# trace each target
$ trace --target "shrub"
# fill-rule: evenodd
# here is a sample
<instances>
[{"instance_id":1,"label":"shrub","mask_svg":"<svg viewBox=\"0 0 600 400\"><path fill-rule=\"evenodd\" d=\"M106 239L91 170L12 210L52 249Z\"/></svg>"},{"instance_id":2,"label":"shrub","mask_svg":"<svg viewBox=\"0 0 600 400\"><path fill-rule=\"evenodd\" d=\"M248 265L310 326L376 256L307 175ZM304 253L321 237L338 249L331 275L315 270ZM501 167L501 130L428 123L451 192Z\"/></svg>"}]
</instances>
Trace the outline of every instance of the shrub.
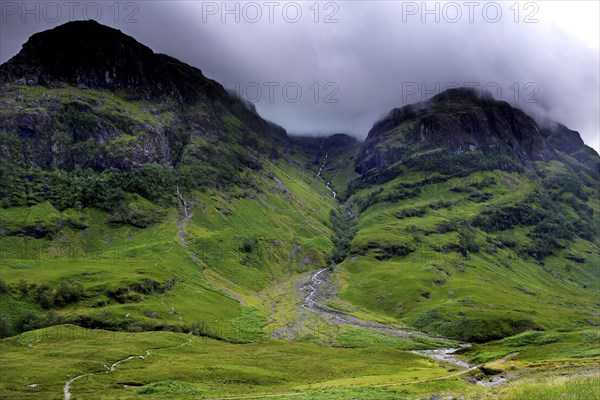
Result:
<instances>
[{"instance_id":1,"label":"shrub","mask_svg":"<svg viewBox=\"0 0 600 400\"><path fill-rule=\"evenodd\" d=\"M438 210L444 208L449 208L452 206L452 202L450 201L444 200L440 200L430 204L429 207L430 208L434 210Z\"/></svg>"},{"instance_id":2,"label":"shrub","mask_svg":"<svg viewBox=\"0 0 600 400\"><path fill-rule=\"evenodd\" d=\"M39 288L37 292L37 300L42 308L48 309L54 306L55 302L55 292L50 286L46 284L42 284Z\"/></svg>"},{"instance_id":3,"label":"shrub","mask_svg":"<svg viewBox=\"0 0 600 400\"><path fill-rule=\"evenodd\" d=\"M334 209L330 210L330 220L334 234L332 238L332 241L334 245L334 250L328 261L331 263L340 263L346 258L350 251L352 241L356 233L356 221L349 209L342 213Z\"/></svg>"},{"instance_id":4,"label":"shrub","mask_svg":"<svg viewBox=\"0 0 600 400\"><path fill-rule=\"evenodd\" d=\"M12 328L11 323L9 319L3 315L0 315L0 338L4 338L12 335Z\"/></svg>"},{"instance_id":5,"label":"shrub","mask_svg":"<svg viewBox=\"0 0 600 400\"><path fill-rule=\"evenodd\" d=\"M401 243L397 243L391 244L384 245L378 250L378 254L374 257L379 260L386 260L391 258L395 256L398 257L402 257L407 255L415 251L414 247Z\"/></svg>"},{"instance_id":6,"label":"shrub","mask_svg":"<svg viewBox=\"0 0 600 400\"><path fill-rule=\"evenodd\" d=\"M480 181L473 183L470 184L470 186L475 188L479 190L496 184L497 182L495 178L490 176L486 176Z\"/></svg>"},{"instance_id":7,"label":"shrub","mask_svg":"<svg viewBox=\"0 0 600 400\"><path fill-rule=\"evenodd\" d=\"M427 207L418 207L416 208L408 208L394 213L394 216L399 219L401 219L413 217L420 217L424 215L426 213Z\"/></svg>"},{"instance_id":8,"label":"shrub","mask_svg":"<svg viewBox=\"0 0 600 400\"><path fill-rule=\"evenodd\" d=\"M204 392L192 384L179 381L162 381L160 382L156 382L145 385L137 390L135 394L144 395L165 395L170 397L174 395L202 395Z\"/></svg>"},{"instance_id":9,"label":"shrub","mask_svg":"<svg viewBox=\"0 0 600 400\"><path fill-rule=\"evenodd\" d=\"M83 285L79 283L74 284L65 282L62 282L58 287L56 291L56 302L58 305L62 305L78 301L83 297Z\"/></svg>"},{"instance_id":10,"label":"shrub","mask_svg":"<svg viewBox=\"0 0 600 400\"><path fill-rule=\"evenodd\" d=\"M500 339L520 333L529 330L541 330L542 328L533 321L524 319L520 320L515 320L508 318L502 318L486 319L475 317L471 317L464 315L458 317L446 315L437 309L430 309L419 314L413 324L417 328L422 329L426 332L443 336L452 339L481 343L493 340Z\"/></svg>"},{"instance_id":11,"label":"shrub","mask_svg":"<svg viewBox=\"0 0 600 400\"><path fill-rule=\"evenodd\" d=\"M9 288L5 281L0 279L0 294L7 294L9 292Z\"/></svg>"},{"instance_id":12,"label":"shrub","mask_svg":"<svg viewBox=\"0 0 600 400\"><path fill-rule=\"evenodd\" d=\"M461 254L466 257L469 252L476 252L479 250L479 246L476 242L472 230L462 227L458 230L459 234L459 244L458 249Z\"/></svg>"},{"instance_id":13,"label":"shrub","mask_svg":"<svg viewBox=\"0 0 600 400\"><path fill-rule=\"evenodd\" d=\"M49 311L46 317L45 326L50 326L63 324L65 320L65 318L61 315L53 311Z\"/></svg>"},{"instance_id":14,"label":"shrub","mask_svg":"<svg viewBox=\"0 0 600 400\"><path fill-rule=\"evenodd\" d=\"M252 253L256 247L259 241L255 238L251 238L253 239L247 238L249 239L244 239L241 246L240 247L240 251L244 252L245 253Z\"/></svg>"},{"instance_id":15,"label":"shrub","mask_svg":"<svg viewBox=\"0 0 600 400\"><path fill-rule=\"evenodd\" d=\"M128 288L116 288L118 289L111 290L108 295L111 298L122 304L127 303L135 303L143 301L143 296L140 294L133 291Z\"/></svg>"},{"instance_id":16,"label":"shrub","mask_svg":"<svg viewBox=\"0 0 600 400\"><path fill-rule=\"evenodd\" d=\"M473 219L473 225L481 228L487 232L501 231L509 229L519 225L529 226L534 225L542 221L544 217L544 212L540 209L532 206L529 201L525 201L514 206L508 206L488 209Z\"/></svg>"},{"instance_id":17,"label":"shrub","mask_svg":"<svg viewBox=\"0 0 600 400\"><path fill-rule=\"evenodd\" d=\"M139 194L147 199L155 201L158 200L164 200L172 196L176 190L176 184L174 171L171 167L158 164L147 164L139 167L127 174L124 183L124 187L127 191Z\"/></svg>"},{"instance_id":18,"label":"shrub","mask_svg":"<svg viewBox=\"0 0 600 400\"><path fill-rule=\"evenodd\" d=\"M532 345L537 346L553 343L561 341L561 337L559 336L537 331L529 331L521 334L503 339L502 343L511 347L515 347L528 346Z\"/></svg>"},{"instance_id":19,"label":"shrub","mask_svg":"<svg viewBox=\"0 0 600 400\"><path fill-rule=\"evenodd\" d=\"M28 310L23 313L20 317L16 325L19 332L23 332L27 331L41 328L45 326L45 321L42 315L36 313L36 312Z\"/></svg>"},{"instance_id":20,"label":"shrub","mask_svg":"<svg viewBox=\"0 0 600 400\"><path fill-rule=\"evenodd\" d=\"M22 279L21 279L18 286L21 296L24 296L28 294L29 286L26 280Z\"/></svg>"}]
</instances>

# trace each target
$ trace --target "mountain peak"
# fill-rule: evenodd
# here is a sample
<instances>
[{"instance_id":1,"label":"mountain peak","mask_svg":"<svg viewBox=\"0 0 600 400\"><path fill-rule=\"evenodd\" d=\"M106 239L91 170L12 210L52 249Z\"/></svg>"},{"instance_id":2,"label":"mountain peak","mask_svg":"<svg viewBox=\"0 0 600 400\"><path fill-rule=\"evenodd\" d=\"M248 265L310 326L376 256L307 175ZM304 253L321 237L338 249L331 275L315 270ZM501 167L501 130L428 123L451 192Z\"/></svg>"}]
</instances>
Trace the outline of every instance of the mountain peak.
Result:
<instances>
[{"instance_id":1,"label":"mountain peak","mask_svg":"<svg viewBox=\"0 0 600 400\"><path fill-rule=\"evenodd\" d=\"M452 102L463 101L467 101L477 103L483 100L491 100L492 98L484 92L479 91L474 88L464 87L460 87L458 88L454 88L448 89L432 97L429 102L434 103Z\"/></svg>"},{"instance_id":2,"label":"mountain peak","mask_svg":"<svg viewBox=\"0 0 600 400\"><path fill-rule=\"evenodd\" d=\"M48 83L56 81L81 84L92 83L106 87L116 86L126 83L133 75L144 76L144 68L155 55L153 51L120 31L90 20L69 22L49 30L33 34L23 46L21 51L0 69L3 80L24 79L33 83Z\"/></svg>"},{"instance_id":3,"label":"mountain peak","mask_svg":"<svg viewBox=\"0 0 600 400\"><path fill-rule=\"evenodd\" d=\"M69 22L49 30L38 33L30 37L18 54L0 67L0 81L24 84L49 86L67 84L75 86L113 90L125 88L154 97L166 95L194 101L202 92L211 91L225 92L220 85L204 77L199 69L190 66L171 57L154 53L150 48L118 30L90 20Z\"/></svg>"},{"instance_id":4,"label":"mountain peak","mask_svg":"<svg viewBox=\"0 0 600 400\"><path fill-rule=\"evenodd\" d=\"M445 91L424 102L406 106L392 110L385 118L374 124L357 159L357 171L364 173L370 170L377 173L395 164L413 160L420 154L430 154L435 151L439 157L482 152L487 153L491 152L505 158L514 160L515 165L526 164L532 161L545 161L555 158L557 150L572 155L579 152L585 147L578 133L570 130L562 125L553 129L541 130L533 119L522 111L503 101L495 100L484 93L468 88L458 88ZM588 154L584 159L588 161L594 159L593 155Z\"/></svg>"}]
</instances>

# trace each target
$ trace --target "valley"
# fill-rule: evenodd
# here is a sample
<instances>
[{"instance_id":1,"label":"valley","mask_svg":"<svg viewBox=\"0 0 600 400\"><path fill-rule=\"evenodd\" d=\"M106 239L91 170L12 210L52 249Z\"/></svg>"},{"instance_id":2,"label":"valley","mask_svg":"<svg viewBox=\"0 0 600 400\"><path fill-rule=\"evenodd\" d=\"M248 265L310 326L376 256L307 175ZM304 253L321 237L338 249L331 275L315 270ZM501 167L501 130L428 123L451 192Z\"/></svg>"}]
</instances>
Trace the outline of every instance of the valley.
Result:
<instances>
[{"instance_id":1,"label":"valley","mask_svg":"<svg viewBox=\"0 0 600 400\"><path fill-rule=\"evenodd\" d=\"M575 133L560 123L543 128L521 110L466 88L448 90L427 101L394 109L374 124L364 142L342 133L321 137L291 136L193 67L153 51L123 33L90 21L79 21L32 36L18 55L0 67L0 306L0 397L10 399L249 399L253 398L342 399L597 399L600 395L600 237L600 156ZM55 59L70 60L72 68L57 67ZM112 79L103 79L107 70L116 71ZM74 59L81 47L92 50Z\"/></svg>"}]
</instances>

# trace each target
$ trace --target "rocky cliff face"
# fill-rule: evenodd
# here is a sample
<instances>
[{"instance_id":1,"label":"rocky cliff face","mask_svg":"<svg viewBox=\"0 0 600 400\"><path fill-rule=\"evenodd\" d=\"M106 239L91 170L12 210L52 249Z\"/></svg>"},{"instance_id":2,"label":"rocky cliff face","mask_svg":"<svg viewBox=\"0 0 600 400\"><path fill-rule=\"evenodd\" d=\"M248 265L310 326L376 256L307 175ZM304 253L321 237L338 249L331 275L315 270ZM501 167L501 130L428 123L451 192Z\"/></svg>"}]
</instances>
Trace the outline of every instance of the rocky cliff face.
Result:
<instances>
[{"instance_id":1,"label":"rocky cliff face","mask_svg":"<svg viewBox=\"0 0 600 400\"><path fill-rule=\"evenodd\" d=\"M55 95L50 91L43 95L29 88L13 88L3 90L0 99L0 106L6 110L0 118L0 131L2 135L0 145L3 155L9 158L16 165L45 168L56 167L60 169L71 170L76 165L97 170L112 168L127 170L143 164L152 163L171 165L176 162L178 155L187 139L177 128L183 122L181 118L173 115L171 119L172 125L161 123L154 125L137 115L129 115L124 111L118 111L118 103L117 99L96 100L92 94L77 90L75 98L57 91ZM10 98L14 96L19 101L15 102Z\"/></svg>"},{"instance_id":2,"label":"rocky cliff face","mask_svg":"<svg viewBox=\"0 0 600 400\"><path fill-rule=\"evenodd\" d=\"M521 111L504 102L483 97L468 89L450 89L423 103L392 110L388 116L373 126L357 158L357 171L364 174L375 175L396 164L410 164L424 158L432 158L434 153L438 158L457 156L468 158L469 154L487 154L503 160L496 167L517 168L535 161L547 161L555 158L557 150L570 155L582 153L587 160L599 157L592 150L586 148L578 133L559 125L553 130L541 130L534 120Z\"/></svg>"},{"instance_id":3,"label":"rocky cliff face","mask_svg":"<svg viewBox=\"0 0 600 400\"><path fill-rule=\"evenodd\" d=\"M158 54L119 31L91 21L74 21L34 35L25 43L20 53L0 67L0 151L13 164L29 167L72 169L77 166L99 170L114 168L125 170L149 163L176 165L189 153L208 153L207 147L217 146L225 153L241 152L242 147L272 155L287 138L285 130L265 120L240 100L229 95L221 85L203 76L200 70L168 56ZM231 160L238 156L229 153Z\"/></svg>"},{"instance_id":4,"label":"rocky cliff face","mask_svg":"<svg viewBox=\"0 0 600 400\"><path fill-rule=\"evenodd\" d=\"M118 30L101 25L94 21L74 21L34 35L24 44L20 53L0 67L0 81L25 84L50 86L62 83L85 88L99 88L111 90L128 89L156 98L173 97L191 101L222 96L224 91L216 82L206 79L198 69L182 63L166 55L156 54L150 49Z\"/></svg>"},{"instance_id":5,"label":"rocky cliff face","mask_svg":"<svg viewBox=\"0 0 600 400\"><path fill-rule=\"evenodd\" d=\"M544 127L540 131L553 148L576 159L578 161L589 166L592 170L600 171L600 160L597 153L590 146L585 145L578 132L571 130L562 124L556 123L548 127Z\"/></svg>"}]
</instances>

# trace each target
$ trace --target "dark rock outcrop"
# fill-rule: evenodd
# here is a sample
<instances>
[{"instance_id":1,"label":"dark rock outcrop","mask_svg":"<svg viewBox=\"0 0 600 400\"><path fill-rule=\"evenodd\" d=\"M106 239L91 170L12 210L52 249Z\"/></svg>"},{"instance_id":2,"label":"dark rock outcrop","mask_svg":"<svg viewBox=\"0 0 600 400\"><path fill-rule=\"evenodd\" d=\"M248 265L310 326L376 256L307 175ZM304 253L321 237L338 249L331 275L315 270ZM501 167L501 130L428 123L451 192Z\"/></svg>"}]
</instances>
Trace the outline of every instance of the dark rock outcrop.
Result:
<instances>
[{"instance_id":1,"label":"dark rock outcrop","mask_svg":"<svg viewBox=\"0 0 600 400\"><path fill-rule=\"evenodd\" d=\"M230 159L236 158L240 148L249 148L267 155L273 154L288 139L284 129L261 118L252 107L230 94L218 83L205 77L200 70L168 56L154 53L151 49L118 30L90 21L74 21L31 36L17 55L0 66L0 109L6 110L0 117L0 150L13 164L30 167L70 169L78 166L101 170L112 168L125 170L149 163L177 165L196 136L204 136L207 142L224 150Z\"/></svg>"},{"instance_id":2,"label":"dark rock outcrop","mask_svg":"<svg viewBox=\"0 0 600 400\"><path fill-rule=\"evenodd\" d=\"M110 28L91 20L69 22L53 29L35 34L24 44L22 50L14 57L0 67L0 81L34 85L52 86L60 83L87 88L99 88L111 90L124 89L132 89L142 94L157 98L167 96L179 98L191 102L206 98L223 97L226 92L219 84L204 77L199 69L192 67L166 55L157 54L131 37L116 29Z\"/></svg>"},{"instance_id":3,"label":"dark rock outcrop","mask_svg":"<svg viewBox=\"0 0 600 400\"><path fill-rule=\"evenodd\" d=\"M491 159L490 154L498 160L498 167L514 168L518 165L528 166L534 161L548 161L557 157L556 150L575 155L586 162L599 157L591 148L584 145L578 133L559 125L554 130L541 130L533 119L520 110L513 107L506 102L493 100L470 89L461 88L448 90L435 96L428 101L392 110L388 116L374 124L357 157L356 170L363 175L374 176L391 167L400 164L409 164L420 158L432 159L473 154L483 154L483 158Z\"/></svg>"}]
</instances>

